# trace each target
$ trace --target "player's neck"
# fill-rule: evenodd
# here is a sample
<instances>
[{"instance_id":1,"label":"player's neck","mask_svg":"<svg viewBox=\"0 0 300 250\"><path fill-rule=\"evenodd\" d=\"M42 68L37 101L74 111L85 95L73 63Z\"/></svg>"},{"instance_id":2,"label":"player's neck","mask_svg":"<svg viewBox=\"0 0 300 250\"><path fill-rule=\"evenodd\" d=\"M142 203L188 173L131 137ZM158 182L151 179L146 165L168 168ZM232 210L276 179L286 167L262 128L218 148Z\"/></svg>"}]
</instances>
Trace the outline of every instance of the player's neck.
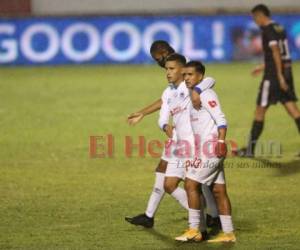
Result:
<instances>
[{"instance_id":1,"label":"player's neck","mask_svg":"<svg viewBox=\"0 0 300 250\"><path fill-rule=\"evenodd\" d=\"M177 88L183 81L183 79L180 79L174 83L173 83Z\"/></svg>"},{"instance_id":2,"label":"player's neck","mask_svg":"<svg viewBox=\"0 0 300 250\"><path fill-rule=\"evenodd\" d=\"M273 20L269 18L267 18L264 22L263 26L267 26L272 23L273 23Z\"/></svg>"},{"instance_id":3,"label":"player's neck","mask_svg":"<svg viewBox=\"0 0 300 250\"><path fill-rule=\"evenodd\" d=\"M204 79L204 77L202 77L197 84L200 84Z\"/></svg>"}]
</instances>

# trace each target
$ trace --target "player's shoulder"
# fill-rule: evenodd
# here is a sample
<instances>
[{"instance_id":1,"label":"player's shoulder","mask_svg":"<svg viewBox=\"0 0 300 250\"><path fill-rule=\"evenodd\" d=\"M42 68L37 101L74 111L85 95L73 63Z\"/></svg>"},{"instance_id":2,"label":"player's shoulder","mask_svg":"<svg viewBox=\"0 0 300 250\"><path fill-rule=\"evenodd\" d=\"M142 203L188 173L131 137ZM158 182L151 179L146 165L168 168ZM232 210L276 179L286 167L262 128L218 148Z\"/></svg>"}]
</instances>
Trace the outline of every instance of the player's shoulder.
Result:
<instances>
[{"instance_id":1,"label":"player's shoulder","mask_svg":"<svg viewBox=\"0 0 300 250\"><path fill-rule=\"evenodd\" d=\"M281 34L285 32L285 31L284 27L280 24L276 22L274 22L270 23L270 24L266 26L265 31L266 33L277 34Z\"/></svg>"},{"instance_id":2,"label":"player's shoulder","mask_svg":"<svg viewBox=\"0 0 300 250\"><path fill-rule=\"evenodd\" d=\"M216 81L213 77L209 76L206 77L202 80L205 81L214 81L215 82Z\"/></svg>"},{"instance_id":3,"label":"player's shoulder","mask_svg":"<svg viewBox=\"0 0 300 250\"><path fill-rule=\"evenodd\" d=\"M169 95L171 90L171 86L168 85L164 90L162 94L162 98L167 98Z\"/></svg>"},{"instance_id":4,"label":"player's shoulder","mask_svg":"<svg viewBox=\"0 0 300 250\"><path fill-rule=\"evenodd\" d=\"M270 26L272 29L273 30L277 33L283 33L285 29L284 28L282 25L276 22L273 22L273 24L272 22Z\"/></svg>"},{"instance_id":5,"label":"player's shoulder","mask_svg":"<svg viewBox=\"0 0 300 250\"><path fill-rule=\"evenodd\" d=\"M217 95L215 91L212 89L208 89L206 90L202 92L201 91L200 98L200 99L204 101L204 100L213 99L217 99Z\"/></svg>"},{"instance_id":6,"label":"player's shoulder","mask_svg":"<svg viewBox=\"0 0 300 250\"><path fill-rule=\"evenodd\" d=\"M206 77L199 83L194 87L197 88L201 90L202 93L202 88L203 84L207 83L208 84L213 84L211 85L215 84L216 80L212 77L208 76Z\"/></svg>"}]
</instances>

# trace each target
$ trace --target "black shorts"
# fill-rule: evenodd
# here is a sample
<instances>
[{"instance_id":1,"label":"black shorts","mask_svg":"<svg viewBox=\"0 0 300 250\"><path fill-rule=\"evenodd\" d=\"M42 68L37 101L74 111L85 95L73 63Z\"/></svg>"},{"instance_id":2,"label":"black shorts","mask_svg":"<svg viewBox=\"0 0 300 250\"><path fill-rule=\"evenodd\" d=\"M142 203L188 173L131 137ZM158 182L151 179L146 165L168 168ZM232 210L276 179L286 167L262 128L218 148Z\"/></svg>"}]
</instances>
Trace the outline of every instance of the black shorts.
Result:
<instances>
[{"instance_id":1,"label":"black shorts","mask_svg":"<svg viewBox=\"0 0 300 250\"><path fill-rule=\"evenodd\" d=\"M259 91L257 98L257 105L264 107L275 104L279 102L283 104L287 102L292 101L296 102L297 101L297 97L295 93L294 87L293 78L291 67L289 67L284 69L284 75L286 82L290 89L286 92L280 89L279 83L277 79L277 75L275 74L265 74L265 75L261 83Z\"/></svg>"}]
</instances>

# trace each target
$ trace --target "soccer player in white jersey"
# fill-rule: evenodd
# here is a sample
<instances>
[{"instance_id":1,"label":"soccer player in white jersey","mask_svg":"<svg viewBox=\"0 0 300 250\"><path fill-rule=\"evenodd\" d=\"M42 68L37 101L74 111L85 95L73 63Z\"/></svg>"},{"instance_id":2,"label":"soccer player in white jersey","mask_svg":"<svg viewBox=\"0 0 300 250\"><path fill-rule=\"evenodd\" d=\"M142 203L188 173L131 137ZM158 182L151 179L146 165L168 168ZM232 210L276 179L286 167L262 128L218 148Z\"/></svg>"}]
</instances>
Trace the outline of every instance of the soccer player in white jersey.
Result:
<instances>
[{"instance_id":1,"label":"soccer player in white jersey","mask_svg":"<svg viewBox=\"0 0 300 250\"><path fill-rule=\"evenodd\" d=\"M186 197L185 191L181 188L174 184L174 182L169 182L168 180L165 184L165 175L169 159L163 153L162 157L156 169L156 176L154 185L153 190L150 196L147 207L145 213L132 217L126 217L125 219L129 222L135 225L141 225L145 227L153 227L154 221L154 216L163 197L165 192L169 193L177 200L178 200L183 207L187 208ZM153 58L161 67L164 67L167 56L174 53L173 48L169 44L164 41L157 41L152 44L150 51ZM211 220L207 220L208 225L217 228L219 227L219 221L218 214L214 198L207 186L202 188L205 190L206 197L205 195L207 205L212 216L207 217ZM160 109L162 101L160 98L159 100L150 105L143 109L130 115L128 119L130 124L135 124L141 121L143 117L152 113ZM200 87L204 91L214 85L214 80L209 82L203 82Z\"/></svg>"},{"instance_id":2,"label":"soccer player in white jersey","mask_svg":"<svg viewBox=\"0 0 300 250\"><path fill-rule=\"evenodd\" d=\"M177 54L172 54L167 58L165 67L168 81L170 84L165 90L162 95L162 104L159 117L159 126L166 134L170 139L174 138L173 132L175 133L176 143L172 140L169 147L169 152L165 153L168 157L168 153L172 153L171 158L169 158L167 169L166 169L164 185L165 189L174 192L178 187L179 182L184 179L185 173L185 169L183 163L185 159L192 159L194 150L194 137L191 125L190 119L191 99L190 101L189 91L184 81L183 72L186 61L184 56ZM188 209L187 198L185 194L186 205ZM201 233L206 236L206 229ZM169 124L171 116L172 118L172 125ZM206 79L209 81L213 81L213 79Z\"/></svg>"},{"instance_id":3,"label":"soccer player in white jersey","mask_svg":"<svg viewBox=\"0 0 300 250\"><path fill-rule=\"evenodd\" d=\"M198 86L204 78L205 68L201 62L196 61L192 61L186 64L185 71L185 81L187 86L191 91L191 98L193 106L191 110L191 121L196 143L195 159L186 161L186 169L185 188L188 197L189 211L189 229L183 234L177 237L176 240L181 241L201 241L203 237L199 229L203 223L201 223L201 207L200 190L199 186L204 185L212 185L213 192L217 203L220 218L223 232L207 242L235 242L236 238L234 234L231 213L231 206L229 198L227 194L225 180L223 165L223 161L227 152L225 141L227 126L225 116L221 109L219 100L215 92L211 89L204 92L200 92Z\"/></svg>"}]
</instances>

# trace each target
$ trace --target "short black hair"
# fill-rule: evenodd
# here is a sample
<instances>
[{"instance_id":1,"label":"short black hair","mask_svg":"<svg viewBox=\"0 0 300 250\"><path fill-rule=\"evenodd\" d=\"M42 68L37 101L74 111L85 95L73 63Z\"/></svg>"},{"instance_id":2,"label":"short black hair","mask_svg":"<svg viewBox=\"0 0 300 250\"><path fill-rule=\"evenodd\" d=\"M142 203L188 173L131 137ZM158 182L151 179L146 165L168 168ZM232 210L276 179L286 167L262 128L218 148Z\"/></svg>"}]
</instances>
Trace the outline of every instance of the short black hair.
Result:
<instances>
[{"instance_id":1,"label":"short black hair","mask_svg":"<svg viewBox=\"0 0 300 250\"><path fill-rule=\"evenodd\" d=\"M176 53L174 53L170 55L166 58L166 62L171 61L175 61L183 65L184 67L186 64L186 59L183 55Z\"/></svg>"},{"instance_id":2,"label":"short black hair","mask_svg":"<svg viewBox=\"0 0 300 250\"><path fill-rule=\"evenodd\" d=\"M174 53L175 51L169 44L169 43L163 40L158 40L153 42L150 48L150 53L152 54L157 51L163 50L167 50L170 53Z\"/></svg>"},{"instance_id":3,"label":"short black hair","mask_svg":"<svg viewBox=\"0 0 300 250\"><path fill-rule=\"evenodd\" d=\"M197 61L192 61L188 62L185 66L186 67L191 67L195 68L195 69L197 72L202 74L203 76L205 73L205 66L201 63L203 62Z\"/></svg>"},{"instance_id":4,"label":"short black hair","mask_svg":"<svg viewBox=\"0 0 300 250\"><path fill-rule=\"evenodd\" d=\"M271 15L271 13L269 9L266 5L262 4L257 4L259 5L254 6L251 11L251 13L260 12L264 14L265 16L270 17Z\"/></svg>"}]
</instances>

